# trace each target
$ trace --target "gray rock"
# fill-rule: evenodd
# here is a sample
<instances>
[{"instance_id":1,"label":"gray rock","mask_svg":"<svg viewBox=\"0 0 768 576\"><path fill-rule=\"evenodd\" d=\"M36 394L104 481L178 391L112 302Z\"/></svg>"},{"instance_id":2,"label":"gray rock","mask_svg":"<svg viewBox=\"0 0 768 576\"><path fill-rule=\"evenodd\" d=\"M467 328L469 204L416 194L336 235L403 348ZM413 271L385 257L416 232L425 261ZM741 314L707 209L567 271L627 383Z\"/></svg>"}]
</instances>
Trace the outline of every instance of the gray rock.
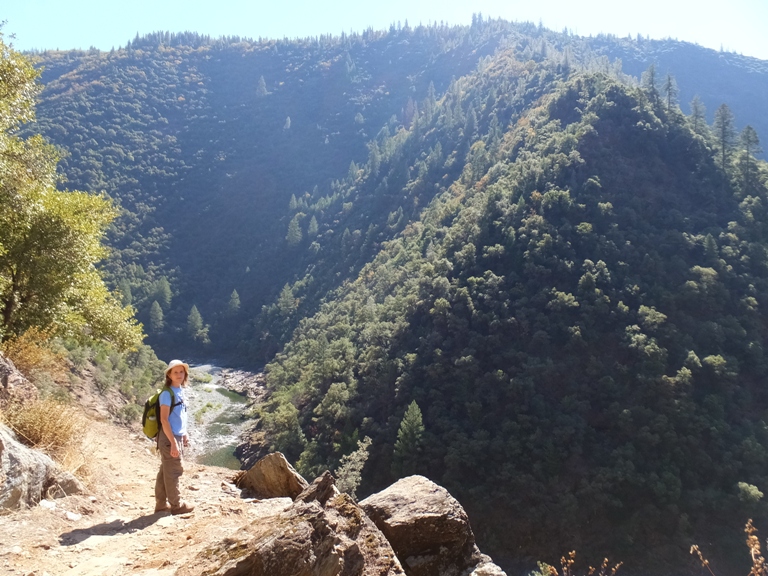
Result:
<instances>
[{"instance_id":1,"label":"gray rock","mask_svg":"<svg viewBox=\"0 0 768 576\"><path fill-rule=\"evenodd\" d=\"M249 490L258 498L265 498L288 497L294 499L310 485L288 462L282 453L276 452L266 456L257 462L251 469L236 476L235 481L238 488Z\"/></svg>"},{"instance_id":2,"label":"gray rock","mask_svg":"<svg viewBox=\"0 0 768 576\"><path fill-rule=\"evenodd\" d=\"M489 556L480 553L478 564L467 569L463 576L506 576L506 574L500 567L495 564Z\"/></svg>"},{"instance_id":3,"label":"gray rock","mask_svg":"<svg viewBox=\"0 0 768 576\"><path fill-rule=\"evenodd\" d=\"M83 493L85 489L80 481L71 474L60 469L51 458L18 442L12 432L6 427L0 424L0 508L26 508L38 504L43 497L60 497L74 494Z\"/></svg>"},{"instance_id":4,"label":"gray rock","mask_svg":"<svg viewBox=\"0 0 768 576\"><path fill-rule=\"evenodd\" d=\"M363 500L360 505L392 545L408 576L459 576L473 574L480 576L505 574L478 550L466 513L458 502L443 488L422 476L412 476L400 480L388 488Z\"/></svg>"},{"instance_id":5,"label":"gray rock","mask_svg":"<svg viewBox=\"0 0 768 576\"><path fill-rule=\"evenodd\" d=\"M37 388L32 384L17 370L12 361L0 353L0 410L12 402L27 402L36 400L40 397Z\"/></svg>"},{"instance_id":6,"label":"gray rock","mask_svg":"<svg viewBox=\"0 0 768 576\"><path fill-rule=\"evenodd\" d=\"M44 491L47 497L52 498L60 498L71 495L85 493L86 489L82 482L69 472L61 470L57 466L52 472L49 478Z\"/></svg>"},{"instance_id":7,"label":"gray rock","mask_svg":"<svg viewBox=\"0 0 768 576\"><path fill-rule=\"evenodd\" d=\"M328 500L325 509L316 501L309 502L295 501L289 509L268 521L257 521L244 527L229 538L205 550L178 569L177 576L190 576L200 574L234 576L238 575L261 576L403 576L404 572L394 552L382 534L347 494L340 494Z\"/></svg>"}]
</instances>

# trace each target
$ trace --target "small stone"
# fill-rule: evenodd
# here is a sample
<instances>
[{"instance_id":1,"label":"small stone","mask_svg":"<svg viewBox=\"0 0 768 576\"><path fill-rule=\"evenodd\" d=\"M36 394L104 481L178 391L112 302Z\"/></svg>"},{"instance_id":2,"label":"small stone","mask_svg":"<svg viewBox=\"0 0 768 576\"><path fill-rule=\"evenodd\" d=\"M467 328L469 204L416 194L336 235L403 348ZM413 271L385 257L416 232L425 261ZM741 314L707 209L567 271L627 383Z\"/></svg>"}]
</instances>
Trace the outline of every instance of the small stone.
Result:
<instances>
[{"instance_id":1,"label":"small stone","mask_svg":"<svg viewBox=\"0 0 768 576\"><path fill-rule=\"evenodd\" d=\"M200 489L199 487L194 485L190 485L189 487L188 485L188 489L194 491L199 491Z\"/></svg>"},{"instance_id":2,"label":"small stone","mask_svg":"<svg viewBox=\"0 0 768 576\"><path fill-rule=\"evenodd\" d=\"M89 499L89 500L91 503L95 503L97 500L98 499L94 496L90 496Z\"/></svg>"},{"instance_id":3,"label":"small stone","mask_svg":"<svg viewBox=\"0 0 768 576\"><path fill-rule=\"evenodd\" d=\"M39 504L42 508L50 510L52 510L56 508L56 503L48 500L46 499L42 499Z\"/></svg>"},{"instance_id":4,"label":"small stone","mask_svg":"<svg viewBox=\"0 0 768 576\"><path fill-rule=\"evenodd\" d=\"M159 519L156 523L157 525L162 527L166 527L170 526L174 524L177 517L175 516L170 515Z\"/></svg>"},{"instance_id":5,"label":"small stone","mask_svg":"<svg viewBox=\"0 0 768 576\"><path fill-rule=\"evenodd\" d=\"M18 555L22 553L22 551L23 551L21 547L17 545L18 546L13 546L10 550L11 553L14 554Z\"/></svg>"},{"instance_id":6,"label":"small stone","mask_svg":"<svg viewBox=\"0 0 768 576\"><path fill-rule=\"evenodd\" d=\"M77 521L81 519L82 515L68 511L66 513L67 520L68 519L72 521Z\"/></svg>"}]
</instances>

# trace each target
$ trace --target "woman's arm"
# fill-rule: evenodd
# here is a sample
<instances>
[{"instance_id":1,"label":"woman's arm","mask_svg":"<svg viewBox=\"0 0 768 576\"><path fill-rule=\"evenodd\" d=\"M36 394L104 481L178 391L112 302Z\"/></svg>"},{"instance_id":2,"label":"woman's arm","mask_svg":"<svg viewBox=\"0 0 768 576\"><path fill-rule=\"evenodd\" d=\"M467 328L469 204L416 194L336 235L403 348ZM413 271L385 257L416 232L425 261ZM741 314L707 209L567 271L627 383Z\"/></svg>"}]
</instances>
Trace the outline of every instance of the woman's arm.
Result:
<instances>
[{"instance_id":1,"label":"woman's arm","mask_svg":"<svg viewBox=\"0 0 768 576\"><path fill-rule=\"evenodd\" d=\"M168 419L170 414L170 406L164 405L160 405L160 414L161 424L166 437L170 440L171 446L170 454L174 458L179 457L179 451L177 442Z\"/></svg>"}]
</instances>

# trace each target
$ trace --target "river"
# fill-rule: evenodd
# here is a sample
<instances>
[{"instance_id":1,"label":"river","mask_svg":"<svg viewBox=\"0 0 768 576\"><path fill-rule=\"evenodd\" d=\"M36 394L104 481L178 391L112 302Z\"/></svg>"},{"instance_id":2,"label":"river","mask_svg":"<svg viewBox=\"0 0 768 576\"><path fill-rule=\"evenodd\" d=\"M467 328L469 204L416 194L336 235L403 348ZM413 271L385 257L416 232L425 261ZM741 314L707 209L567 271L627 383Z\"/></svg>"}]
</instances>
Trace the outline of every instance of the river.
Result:
<instances>
[{"instance_id":1,"label":"river","mask_svg":"<svg viewBox=\"0 0 768 576\"><path fill-rule=\"evenodd\" d=\"M250 414L261 402L266 394L263 374L219 367L211 364L191 365L190 385L187 389L188 417L188 426L191 445L189 457L200 464L240 469L242 463L233 454L240 441L241 434L250 428L253 423Z\"/></svg>"}]
</instances>

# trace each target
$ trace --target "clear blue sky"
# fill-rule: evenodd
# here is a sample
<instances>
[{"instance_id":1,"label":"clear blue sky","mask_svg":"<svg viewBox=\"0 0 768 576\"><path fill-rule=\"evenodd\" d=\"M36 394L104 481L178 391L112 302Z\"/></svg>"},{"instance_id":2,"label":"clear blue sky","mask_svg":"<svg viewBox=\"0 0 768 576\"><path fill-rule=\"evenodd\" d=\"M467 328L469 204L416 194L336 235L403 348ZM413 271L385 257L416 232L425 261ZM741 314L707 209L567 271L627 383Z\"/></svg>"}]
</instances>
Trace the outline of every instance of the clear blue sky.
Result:
<instances>
[{"instance_id":1,"label":"clear blue sky","mask_svg":"<svg viewBox=\"0 0 768 576\"><path fill-rule=\"evenodd\" d=\"M716 49L724 49L768 60L768 0L631 0L384 0L377 2L358 0L221 0L210 2L187 0L4 0L0 12L0 21L6 20L4 34L15 34L14 46L18 49L62 49L95 47L105 50L123 45L136 34L164 30L175 32L188 30L211 35L236 35L255 38L303 37L363 30L368 27L384 30L393 22L407 20L411 26L443 21L453 24L470 24L473 11L508 20L542 22L547 27L559 31L566 27L580 35L611 33L622 36L639 34L653 38L672 37Z\"/></svg>"}]
</instances>

